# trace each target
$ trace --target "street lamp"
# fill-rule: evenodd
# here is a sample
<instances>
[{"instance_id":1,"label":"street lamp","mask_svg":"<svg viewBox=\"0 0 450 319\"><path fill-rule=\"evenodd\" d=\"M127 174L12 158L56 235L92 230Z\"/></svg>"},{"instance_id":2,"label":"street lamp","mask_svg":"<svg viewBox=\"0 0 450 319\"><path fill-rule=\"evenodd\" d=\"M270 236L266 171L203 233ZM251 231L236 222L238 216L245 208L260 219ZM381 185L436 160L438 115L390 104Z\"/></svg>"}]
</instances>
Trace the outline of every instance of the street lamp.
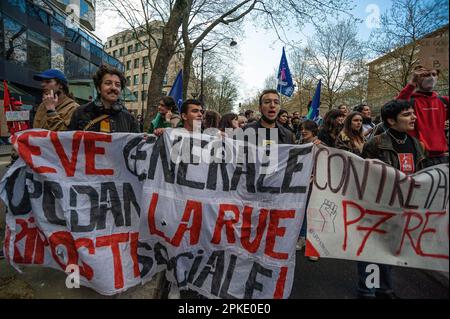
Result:
<instances>
[{"instance_id":1,"label":"street lamp","mask_svg":"<svg viewBox=\"0 0 450 319\"><path fill-rule=\"evenodd\" d=\"M211 47L205 49L203 44L202 42L201 51L201 76L200 91L200 95L199 99L202 103L203 105L204 99L204 90L203 92L204 85L203 87L204 79L204 52L206 52L212 50L222 41L226 39L223 39L219 41ZM233 46L237 45L237 42L233 39L231 39L231 41L229 44L229 46L233 47Z\"/></svg>"}]
</instances>

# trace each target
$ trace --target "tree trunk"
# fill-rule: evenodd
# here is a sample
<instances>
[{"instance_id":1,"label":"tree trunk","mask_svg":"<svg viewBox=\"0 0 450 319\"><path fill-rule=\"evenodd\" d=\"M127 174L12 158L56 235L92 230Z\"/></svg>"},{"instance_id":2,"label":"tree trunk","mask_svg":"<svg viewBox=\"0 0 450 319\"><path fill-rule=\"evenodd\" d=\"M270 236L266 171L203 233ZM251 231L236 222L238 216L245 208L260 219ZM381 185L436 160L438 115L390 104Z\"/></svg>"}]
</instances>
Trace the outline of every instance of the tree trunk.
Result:
<instances>
[{"instance_id":1,"label":"tree trunk","mask_svg":"<svg viewBox=\"0 0 450 319\"><path fill-rule=\"evenodd\" d=\"M187 94L189 82L190 80L191 70L192 64L191 66L193 52L194 48L191 46L186 46L184 51L183 72L183 100L187 99Z\"/></svg>"},{"instance_id":2,"label":"tree trunk","mask_svg":"<svg viewBox=\"0 0 450 319\"><path fill-rule=\"evenodd\" d=\"M148 129L151 121L155 116L157 112L157 104L162 94L163 81L170 61L176 50L175 46L178 34L178 29L180 28L187 4L187 0L176 0L169 19L163 29L163 35L160 47L159 47L152 72L148 89L147 108L144 123L144 132Z\"/></svg>"}]
</instances>

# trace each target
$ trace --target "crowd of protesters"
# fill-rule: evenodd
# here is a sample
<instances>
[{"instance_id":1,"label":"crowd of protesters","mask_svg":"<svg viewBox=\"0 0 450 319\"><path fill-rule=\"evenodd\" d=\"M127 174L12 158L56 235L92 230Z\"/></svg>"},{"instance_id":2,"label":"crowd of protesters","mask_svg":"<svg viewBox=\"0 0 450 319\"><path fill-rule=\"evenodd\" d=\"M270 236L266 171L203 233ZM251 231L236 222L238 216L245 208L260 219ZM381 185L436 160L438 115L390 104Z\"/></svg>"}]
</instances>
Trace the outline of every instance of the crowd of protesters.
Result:
<instances>
[{"instance_id":1,"label":"crowd of protesters","mask_svg":"<svg viewBox=\"0 0 450 319\"><path fill-rule=\"evenodd\" d=\"M386 101L376 122L373 120L370 105L362 104L352 107L342 104L328 111L319 122L301 116L299 112L290 113L280 107L280 94L275 90L271 89L263 91L259 99L259 111L247 110L239 114L235 113L220 114L212 110L207 110L201 101L193 99L185 100L179 109L173 98L166 96L161 98L158 104L158 113L149 126L147 133L161 136L167 128L181 127L190 132L194 131L195 121L201 122L201 129L217 129L218 134L225 136L227 131L241 128L245 130L254 129L256 134L261 134L261 129L267 129L267 134L261 140L266 144L299 144L314 143L345 150L363 158L376 158L408 174L412 174L422 168L442 163L448 163L448 96L439 96L434 90L440 71L419 65L415 68L410 81L394 100ZM48 70L38 74L34 78L42 83L43 98L34 120L33 127L57 131L72 130L80 130L110 133L121 132L143 132L144 125L142 115L137 120L120 100L121 91L125 86L126 80L122 72L107 66L101 66L93 78L98 95L95 99L84 105L80 106L70 97L67 78L59 70ZM366 263L358 262L357 270L359 275L358 290L360 298L396 298L392 286L391 266L381 265L381 287L377 289L369 289L364 286ZM297 249L303 249L306 235L306 218L301 231ZM271 140L270 129L277 129L276 140Z\"/></svg>"}]
</instances>

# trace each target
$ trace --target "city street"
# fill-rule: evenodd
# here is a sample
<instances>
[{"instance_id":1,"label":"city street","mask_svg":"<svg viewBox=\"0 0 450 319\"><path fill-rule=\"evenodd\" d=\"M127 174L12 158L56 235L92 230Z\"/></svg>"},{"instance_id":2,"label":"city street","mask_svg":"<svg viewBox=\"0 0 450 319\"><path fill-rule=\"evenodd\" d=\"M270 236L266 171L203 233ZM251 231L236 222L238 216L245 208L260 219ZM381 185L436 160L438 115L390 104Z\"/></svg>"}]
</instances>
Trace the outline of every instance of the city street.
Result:
<instances>
[{"instance_id":1,"label":"city street","mask_svg":"<svg viewBox=\"0 0 450 319\"><path fill-rule=\"evenodd\" d=\"M18 274L3 258L0 262L0 298L116 298L120 299L137 298L152 298L155 286L154 282L132 288L126 292L112 297L102 296L90 289L82 287L78 289L66 289L65 284L66 277L63 272L43 267L26 267L23 274ZM331 259L321 259L315 262L310 261L303 255L304 251L297 251L296 271L290 299L356 299L356 284L357 280L356 265L354 261ZM403 299L449 299L448 289L449 285L448 276L437 272L417 269L396 267L394 271L394 282L397 295ZM6 172L6 166L9 162L9 156L0 156L0 177ZM4 241L4 208L2 204L0 215L0 242Z\"/></svg>"}]
</instances>

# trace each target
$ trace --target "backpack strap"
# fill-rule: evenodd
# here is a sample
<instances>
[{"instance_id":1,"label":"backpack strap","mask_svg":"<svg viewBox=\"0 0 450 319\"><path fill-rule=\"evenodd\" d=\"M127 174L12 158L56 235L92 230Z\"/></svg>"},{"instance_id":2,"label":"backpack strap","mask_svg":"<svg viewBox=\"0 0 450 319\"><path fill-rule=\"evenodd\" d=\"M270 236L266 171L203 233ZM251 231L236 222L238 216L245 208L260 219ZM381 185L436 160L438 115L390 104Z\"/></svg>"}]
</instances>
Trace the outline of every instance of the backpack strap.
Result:
<instances>
[{"instance_id":1,"label":"backpack strap","mask_svg":"<svg viewBox=\"0 0 450 319\"><path fill-rule=\"evenodd\" d=\"M103 114L92 120L87 124L86 125L83 129L83 131L85 131L87 130L97 123L105 119L110 117L111 116L107 114Z\"/></svg>"}]
</instances>

